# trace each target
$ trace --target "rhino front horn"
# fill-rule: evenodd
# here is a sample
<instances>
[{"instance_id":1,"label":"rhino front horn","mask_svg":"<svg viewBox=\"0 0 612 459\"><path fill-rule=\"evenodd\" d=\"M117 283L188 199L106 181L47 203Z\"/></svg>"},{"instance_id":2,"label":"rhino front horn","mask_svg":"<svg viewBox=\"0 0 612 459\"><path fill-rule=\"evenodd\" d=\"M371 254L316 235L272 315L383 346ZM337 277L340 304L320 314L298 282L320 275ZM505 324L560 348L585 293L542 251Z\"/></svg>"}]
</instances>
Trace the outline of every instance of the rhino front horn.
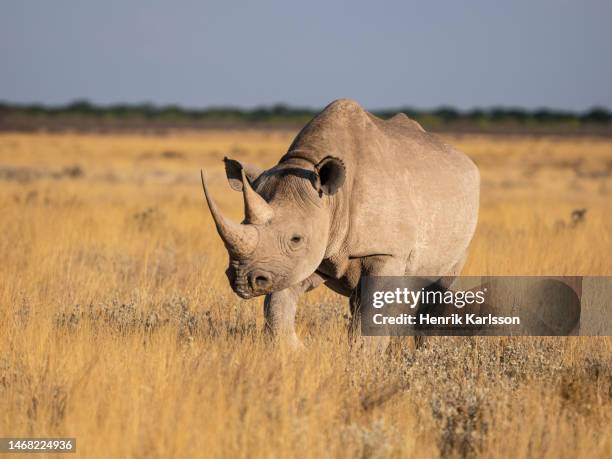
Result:
<instances>
[{"instance_id":1,"label":"rhino front horn","mask_svg":"<svg viewBox=\"0 0 612 459\"><path fill-rule=\"evenodd\" d=\"M230 253L236 256L246 256L252 253L256 248L258 241L258 232L253 226L244 224L238 224L224 217L213 200L208 189L206 180L201 169L201 177L205 198L218 232L226 247Z\"/></svg>"},{"instance_id":2,"label":"rhino front horn","mask_svg":"<svg viewBox=\"0 0 612 459\"><path fill-rule=\"evenodd\" d=\"M252 187L245 173L244 168L241 171L242 176L245 211L245 219L247 223L254 224L264 224L271 220L274 214L274 210L272 208Z\"/></svg>"}]
</instances>

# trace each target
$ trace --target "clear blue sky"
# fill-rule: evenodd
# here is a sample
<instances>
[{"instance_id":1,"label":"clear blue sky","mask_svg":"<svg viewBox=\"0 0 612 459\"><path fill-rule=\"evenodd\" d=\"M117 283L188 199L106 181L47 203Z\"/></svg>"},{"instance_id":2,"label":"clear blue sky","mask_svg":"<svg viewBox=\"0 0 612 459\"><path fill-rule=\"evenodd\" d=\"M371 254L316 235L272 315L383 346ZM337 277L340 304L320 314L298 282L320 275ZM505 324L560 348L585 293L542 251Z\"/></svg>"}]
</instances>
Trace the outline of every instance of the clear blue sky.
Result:
<instances>
[{"instance_id":1,"label":"clear blue sky","mask_svg":"<svg viewBox=\"0 0 612 459\"><path fill-rule=\"evenodd\" d=\"M132 102L175 103L190 107L229 105L248 107L279 102L316 108L342 96L353 98L370 108L409 106L424 108L449 105L464 109L497 105L582 110L595 105L612 108L612 2L608 0L408 1L259 0L250 2L226 0L129 1L3 0L0 4L0 100L57 104L83 97L98 103Z\"/></svg>"}]
</instances>

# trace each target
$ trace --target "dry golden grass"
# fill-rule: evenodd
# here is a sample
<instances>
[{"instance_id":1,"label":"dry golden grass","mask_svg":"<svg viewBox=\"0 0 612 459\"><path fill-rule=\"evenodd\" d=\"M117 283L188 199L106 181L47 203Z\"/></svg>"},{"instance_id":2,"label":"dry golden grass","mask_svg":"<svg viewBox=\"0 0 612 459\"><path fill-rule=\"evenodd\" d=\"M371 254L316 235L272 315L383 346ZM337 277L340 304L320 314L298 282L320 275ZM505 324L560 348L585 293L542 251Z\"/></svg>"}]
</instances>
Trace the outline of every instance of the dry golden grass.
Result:
<instances>
[{"instance_id":1,"label":"dry golden grass","mask_svg":"<svg viewBox=\"0 0 612 459\"><path fill-rule=\"evenodd\" d=\"M437 338L418 351L373 362L350 354L346 341L347 301L321 288L307 295L299 308L298 332L307 343L307 351L296 355L273 347L260 338L262 323L261 300L242 301L232 294L224 275L226 255L202 202L198 171L205 167L220 205L235 218L241 217L241 196L228 190L220 160L226 155L268 166L274 164L291 141L291 134L242 131L156 136L32 135L0 134L0 436L76 436L79 457L433 457L437 456L528 457L611 457L611 341L607 338ZM463 137L449 139L478 162L483 178L481 219L465 274L575 274L612 275L612 141L591 139L550 139ZM574 225L569 215L576 208L588 208L585 220Z\"/></svg>"}]
</instances>

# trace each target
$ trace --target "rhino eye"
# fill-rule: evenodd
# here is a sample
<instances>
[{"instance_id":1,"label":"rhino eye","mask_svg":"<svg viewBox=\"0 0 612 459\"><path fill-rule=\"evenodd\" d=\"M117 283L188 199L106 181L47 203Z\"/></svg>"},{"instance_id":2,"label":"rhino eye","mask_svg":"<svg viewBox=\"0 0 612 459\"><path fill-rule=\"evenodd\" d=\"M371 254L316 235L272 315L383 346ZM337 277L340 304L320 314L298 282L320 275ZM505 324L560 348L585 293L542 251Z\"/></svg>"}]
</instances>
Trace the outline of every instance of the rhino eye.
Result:
<instances>
[{"instance_id":1,"label":"rhino eye","mask_svg":"<svg viewBox=\"0 0 612 459\"><path fill-rule=\"evenodd\" d=\"M300 243L302 240L302 236L298 235L293 235L291 238L291 243L295 245Z\"/></svg>"}]
</instances>

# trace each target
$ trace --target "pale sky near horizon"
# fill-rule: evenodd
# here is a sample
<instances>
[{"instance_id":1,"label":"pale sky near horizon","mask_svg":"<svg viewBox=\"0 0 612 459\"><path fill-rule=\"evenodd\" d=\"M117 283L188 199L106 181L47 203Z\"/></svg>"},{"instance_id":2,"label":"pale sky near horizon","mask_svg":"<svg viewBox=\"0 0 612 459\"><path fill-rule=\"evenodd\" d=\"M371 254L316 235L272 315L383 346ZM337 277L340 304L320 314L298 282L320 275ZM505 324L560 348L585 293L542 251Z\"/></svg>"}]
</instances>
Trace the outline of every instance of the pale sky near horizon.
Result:
<instances>
[{"instance_id":1,"label":"pale sky near horizon","mask_svg":"<svg viewBox=\"0 0 612 459\"><path fill-rule=\"evenodd\" d=\"M134 103L177 104L188 107L230 106L249 107L279 103L317 108L341 97L354 98L370 109L408 106L427 108L449 105L462 109L497 106L583 110L599 105L612 110L612 2L601 0L569 1L565 0L467 1L319 1L297 2L277 0L243 1L193 0L173 1L138 0L87 2L72 0L4 0L0 5L0 101L59 104L85 98L96 103Z\"/></svg>"}]
</instances>

